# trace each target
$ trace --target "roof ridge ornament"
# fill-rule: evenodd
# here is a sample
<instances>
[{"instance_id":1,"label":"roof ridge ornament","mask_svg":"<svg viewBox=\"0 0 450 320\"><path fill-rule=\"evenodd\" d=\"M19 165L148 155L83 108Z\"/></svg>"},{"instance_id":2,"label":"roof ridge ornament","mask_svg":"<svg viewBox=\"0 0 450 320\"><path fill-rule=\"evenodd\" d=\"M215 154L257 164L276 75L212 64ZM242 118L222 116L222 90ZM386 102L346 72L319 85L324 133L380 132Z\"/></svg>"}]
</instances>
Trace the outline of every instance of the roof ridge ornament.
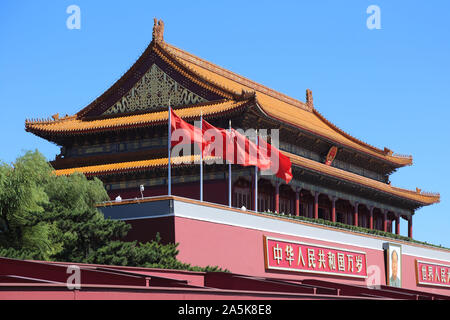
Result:
<instances>
[{"instance_id":1,"label":"roof ridge ornament","mask_svg":"<svg viewBox=\"0 0 450 320\"><path fill-rule=\"evenodd\" d=\"M252 90L248 91L243 89L242 90L239 96L239 100L246 100L256 96L256 92L254 91L250 91Z\"/></svg>"},{"instance_id":2,"label":"roof ridge ornament","mask_svg":"<svg viewBox=\"0 0 450 320\"><path fill-rule=\"evenodd\" d=\"M307 89L306 92L306 104L311 111L314 108L313 101L312 91L309 89Z\"/></svg>"},{"instance_id":3,"label":"roof ridge ornament","mask_svg":"<svg viewBox=\"0 0 450 320\"><path fill-rule=\"evenodd\" d=\"M393 151L386 147L384 147L384 153L389 156L392 156L393 155Z\"/></svg>"},{"instance_id":4,"label":"roof ridge ornament","mask_svg":"<svg viewBox=\"0 0 450 320\"><path fill-rule=\"evenodd\" d=\"M159 20L156 18L154 18L154 23L152 35L153 40L157 42L162 42L164 41L163 37L164 33L164 24L163 20Z\"/></svg>"}]
</instances>

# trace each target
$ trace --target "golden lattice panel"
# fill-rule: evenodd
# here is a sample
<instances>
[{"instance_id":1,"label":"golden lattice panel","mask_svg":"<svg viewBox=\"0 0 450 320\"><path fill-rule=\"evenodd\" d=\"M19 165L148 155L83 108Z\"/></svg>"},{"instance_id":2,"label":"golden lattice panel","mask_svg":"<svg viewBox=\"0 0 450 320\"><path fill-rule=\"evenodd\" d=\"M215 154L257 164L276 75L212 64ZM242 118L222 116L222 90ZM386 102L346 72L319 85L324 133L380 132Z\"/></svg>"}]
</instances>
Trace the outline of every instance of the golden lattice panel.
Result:
<instances>
[{"instance_id":1,"label":"golden lattice panel","mask_svg":"<svg viewBox=\"0 0 450 320\"><path fill-rule=\"evenodd\" d=\"M154 109L169 105L169 99L172 106L193 104L207 101L207 100L189 90L175 81L163 71L154 63L151 67L141 78L123 97L102 114L114 114L148 110Z\"/></svg>"}]
</instances>

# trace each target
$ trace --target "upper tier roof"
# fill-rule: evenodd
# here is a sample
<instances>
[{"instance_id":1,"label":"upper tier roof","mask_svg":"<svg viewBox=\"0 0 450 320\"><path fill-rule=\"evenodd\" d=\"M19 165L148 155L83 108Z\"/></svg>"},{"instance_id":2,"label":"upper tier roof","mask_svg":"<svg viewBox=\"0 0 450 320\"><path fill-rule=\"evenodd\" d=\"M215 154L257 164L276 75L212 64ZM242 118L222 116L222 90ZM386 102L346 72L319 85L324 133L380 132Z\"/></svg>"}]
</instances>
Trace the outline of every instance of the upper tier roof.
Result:
<instances>
[{"instance_id":1,"label":"upper tier roof","mask_svg":"<svg viewBox=\"0 0 450 320\"><path fill-rule=\"evenodd\" d=\"M61 118L55 116L53 120L27 120L25 124L26 130L41 136L48 134L60 135L80 133L99 130L115 129L119 126L124 128L133 127L138 123L142 123L147 117L154 118L153 111L138 116L125 114L121 117L103 114L102 119L92 119L91 115L93 111L97 109L103 112L114 103L119 100L117 93L126 94L125 88L130 82L137 83L136 74L142 74L142 66L149 68L148 63L149 55L156 54L183 76L200 88L207 90L223 103L230 107L240 103L245 92L253 92L258 106L263 113L275 120L323 138L339 146L357 151L387 162L394 167L399 167L412 164L412 157L396 155L388 148L380 149L359 140L343 131L326 119L313 107L311 91L305 103L287 96L204 60L164 42L160 38L159 42L154 40L132 67L107 91L89 105L73 116ZM217 103L205 104L202 109L207 113L207 108L217 109Z\"/></svg>"},{"instance_id":2,"label":"upper tier roof","mask_svg":"<svg viewBox=\"0 0 450 320\"><path fill-rule=\"evenodd\" d=\"M343 131L329 121L314 108L312 102L312 95L310 95L310 100L305 103L290 97L257 83L207 61L204 60L165 42L161 42L161 46L174 57L189 69L205 79L218 85L224 88L238 93L244 91L254 91L259 105L263 111L270 117L333 141L342 145L368 154L386 160L399 166L412 165L412 156L396 155L388 148L380 149L370 145L354 137Z\"/></svg>"}]
</instances>

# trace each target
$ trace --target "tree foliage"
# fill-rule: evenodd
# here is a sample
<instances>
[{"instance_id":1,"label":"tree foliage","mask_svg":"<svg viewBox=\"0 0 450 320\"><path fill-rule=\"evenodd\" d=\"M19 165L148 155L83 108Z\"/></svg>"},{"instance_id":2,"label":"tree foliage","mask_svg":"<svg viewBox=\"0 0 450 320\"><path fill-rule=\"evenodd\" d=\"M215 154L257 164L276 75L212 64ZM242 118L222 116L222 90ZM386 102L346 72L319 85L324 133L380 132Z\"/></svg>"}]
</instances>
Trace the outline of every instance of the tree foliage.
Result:
<instances>
[{"instance_id":1,"label":"tree foliage","mask_svg":"<svg viewBox=\"0 0 450 320\"><path fill-rule=\"evenodd\" d=\"M36 152L34 153L29 152L17 160L12 166L5 164L0 164L0 246L5 249L10 253L15 252L25 255L43 259L47 259L54 254L61 250L62 244L54 239L58 230L55 225L42 219L45 213L44 206L49 205L49 199L45 191L45 187L51 179L51 168L42 155Z\"/></svg>"},{"instance_id":2,"label":"tree foliage","mask_svg":"<svg viewBox=\"0 0 450 320\"><path fill-rule=\"evenodd\" d=\"M13 165L0 163L0 256L25 259L51 260L73 262L180 269L218 271L222 269L215 267L198 268L183 263L175 259L178 253L177 244L162 244L158 233L156 240L148 243L126 242L122 240L130 229L130 225L118 220L105 219L102 213L95 207L96 203L109 199L101 181L96 178L89 180L83 174L77 173L67 176L56 176L42 154L35 150L19 157Z\"/></svg>"}]
</instances>

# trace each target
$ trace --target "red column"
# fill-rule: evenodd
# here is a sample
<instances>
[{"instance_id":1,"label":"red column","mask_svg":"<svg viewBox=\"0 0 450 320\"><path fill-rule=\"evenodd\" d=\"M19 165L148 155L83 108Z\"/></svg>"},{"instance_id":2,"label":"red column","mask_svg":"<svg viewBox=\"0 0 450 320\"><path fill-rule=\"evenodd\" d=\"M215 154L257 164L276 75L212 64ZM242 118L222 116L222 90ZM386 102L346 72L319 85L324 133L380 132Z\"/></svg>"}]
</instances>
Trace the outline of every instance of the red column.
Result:
<instances>
[{"instance_id":1,"label":"red column","mask_svg":"<svg viewBox=\"0 0 450 320\"><path fill-rule=\"evenodd\" d=\"M372 206L370 206L369 219L369 228L372 229L373 229L373 213L374 207Z\"/></svg>"},{"instance_id":2,"label":"red column","mask_svg":"<svg viewBox=\"0 0 450 320\"><path fill-rule=\"evenodd\" d=\"M278 213L279 213L279 183L276 183L275 190L275 212Z\"/></svg>"},{"instance_id":3,"label":"red column","mask_svg":"<svg viewBox=\"0 0 450 320\"><path fill-rule=\"evenodd\" d=\"M314 203L314 218L316 219L320 218L318 216L319 200L318 202L319 198L319 194L320 194L319 192L315 192Z\"/></svg>"},{"instance_id":4,"label":"red column","mask_svg":"<svg viewBox=\"0 0 450 320\"><path fill-rule=\"evenodd\" d=\"M355 202L354 211L354 217L353 221L354 219L353 223L354 221L354 226L358 226L358 204L359 206L358 202Z\"/></svg>"},{"instance_id":5,"label":"red column","mask_svg":"<svg viewBox=\"0 0 450 320\"><path fill-rule=\"evenodd\" d=\"M387 232L387 223L388 225L387 216L387 211L385 210L383 210L383 231Z\"/></svg>"},{"instance_id":6,"label":"red column","mask_svg":"<svg viewBox=\"0 0 450 320\"><path fill-rule=\"evenodd\" d=\"M331 211L332 216L331 219L332 217L332 222L336 222L336 203L337 199L336 197L332 197L332 213Z\"/></svg>"},{"instance_id":7,"label":"red column","mask_svg":"<svg viewBox=\"0 0 450 320\"><path fill-rule=\"evenodd\" d=\"M295 215L299 217L300 207L299 190L297 188L295 194L296 194L295 207Z\"/></svg>"},{"instance_id":8,"label":"red column","mask_svg":"<svg viewBox=\"0 0 450 320\"><path fill-rule=\"evenodd\" d=\"M396 223L396 228L395 226L396 232L396 234L399 235L400 233L400 215L396 215L395 221Z\"/></svg>"},{"instance_id":9,"label":"red column","mask_svg":"<svg viewBox=\"0 0 450 320\"><path fill-rule=\"evenodd\" d=\"M408 219L408 237L412 239L412 217L413 219L412 214Z\"/></svg>"}]
</instances>

